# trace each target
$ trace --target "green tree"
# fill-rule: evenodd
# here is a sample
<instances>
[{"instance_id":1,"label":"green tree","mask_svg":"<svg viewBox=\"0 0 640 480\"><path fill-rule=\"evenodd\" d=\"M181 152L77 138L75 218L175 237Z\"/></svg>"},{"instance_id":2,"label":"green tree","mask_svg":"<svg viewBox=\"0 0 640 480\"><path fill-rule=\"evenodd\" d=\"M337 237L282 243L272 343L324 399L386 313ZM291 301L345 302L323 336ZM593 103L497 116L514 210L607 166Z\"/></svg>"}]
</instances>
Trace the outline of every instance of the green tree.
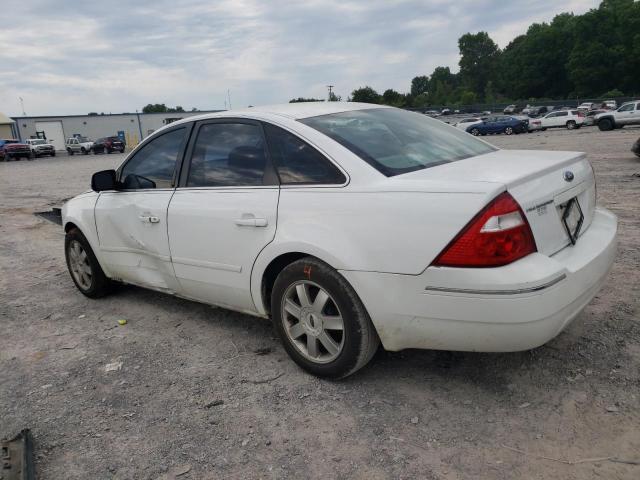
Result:
<instances>
[{"instance_id":1,"label":"green tree","mask_svg":"<svg viewBox=\"0 0 640 480\"><path fill-rule=\"evenodd\" d=\"M462 105L471 105L475 103L476 103L477 98L475 93L467 90L466 90L461 93L460 97L460 102L458 102Z\"/></svg>"},{"instance_id":2,"label":"green tree","mask_svg":"<svg viewBox=\"0 0 640 480\"><path fill-rule=\"evenodd\" d=\"M487 83L496 76L500 51L498 47L486 32L479 32L475 34L468 33L460 37L458 43L461 57L459 63L461 80L464 85L480 97L484 96Z\"/></svg>"},{"instance_id":3,"label":"green tree","mask_svg":"<svg viewBox=\"0 0 640 480\"><path fill-rule=\"evenodd\" d=\"M382 96L382 102L387 105L396 106L396 107L403 106L405 102L405 96L402 94L392 89L387 89Z\"/></svg>"},{"instance_id":4,"label":"green tree","mask_svg":"<svg viewBox=\"0 0 640 480\"><path fill-rule=\"evenodd\" d=\"M416 97L424 93L428 92L429 86L429 77L425 75L417 76L412 79L411 84L411 88L410 93L412 97Z\"/></svg>"},{"instance_id":5,"label":"green tree","mask_svg":"<svg viewBox=\"0 0 640 480\"><path fill-rule=\"evenodd\" d=\"M292 99L288 102L290 103L294 103L313 102L322 102L325 100L323 99L309 98L299 97L296 99Z\"/></svg>"},{"instance_id":6,"label":"green tree","mask_svg":"<svg viewBox=\"0 0 640 480\"><path fill-rule=\"evenodd\" d=\"M168 109L167 108L165 104L149 104L144 107L143 106L142 112L145 113L166 113Z\"/></svg>"},{"instance_id":7,"label":"green tree","mask_svg":"<svg viewBox=\"0 0 640 480\"><path fill-rule=\"evenodd\" d=\"M351 95L351 101L356 102L369 103L378 104L382 102L382 97L372 88L368 86L364 86L366 87L361 87L353 91Z\"/></svg>"}]
</instances>

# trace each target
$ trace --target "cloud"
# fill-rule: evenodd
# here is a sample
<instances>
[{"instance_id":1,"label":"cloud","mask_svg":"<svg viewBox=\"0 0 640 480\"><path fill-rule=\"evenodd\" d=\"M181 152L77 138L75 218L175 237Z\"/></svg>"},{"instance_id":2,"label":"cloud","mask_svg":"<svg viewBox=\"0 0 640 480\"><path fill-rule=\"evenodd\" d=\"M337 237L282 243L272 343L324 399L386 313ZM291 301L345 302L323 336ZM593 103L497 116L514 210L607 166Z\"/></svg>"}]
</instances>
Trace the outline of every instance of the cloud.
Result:
<instances>
[{"instance_id":1,"label":"cloud","mask_svg":"<svg viewBox=\"0 0 640 480\"><path fill-rule=\"evenodd\" d=\"M369 85L380 91L390 88L406 92L414 75L429 74L438 65L448 66L456 72L458 59L457 38L468 31L487 30L502 48L532 22L549 21L562 10L580 13L597 6L598 0L571 0L561 3L550 0L505 3L497 0L361 0L309 0L302 2L279 0L264 2L256 0L185 0L180 2L160 0L93 2L41 0L4 0L4 11L11 11L11 20L0 29L0 109L13 116L21 113L18 97L23 97L28 115L134 111L151 102L205 109L223 108L228 88L234 107L283 102L298 96L326 98L326 85L331 83L344 99L358 86Z\"/></svg>"}]
</instances>

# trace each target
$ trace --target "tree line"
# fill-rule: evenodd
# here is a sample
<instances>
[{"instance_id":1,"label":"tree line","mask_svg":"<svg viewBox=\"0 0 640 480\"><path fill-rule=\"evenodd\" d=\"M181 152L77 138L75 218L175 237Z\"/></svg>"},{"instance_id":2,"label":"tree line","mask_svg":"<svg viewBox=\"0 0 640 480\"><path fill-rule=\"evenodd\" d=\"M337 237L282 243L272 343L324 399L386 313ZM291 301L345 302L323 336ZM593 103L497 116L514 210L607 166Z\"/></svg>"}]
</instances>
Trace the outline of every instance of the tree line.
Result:
<instances>
[{"instance_id":1,"label":"tree line","mask_svg":"<svg viewBox=\"0 0 640 480\"><path fill-rule=\"evenodd\" d=\"M447 66L439 66L429 75L416 76L412 79L409 91L404 94L388 88L381 94L369 86L360 87L353 91L348 100L397 106L421 108L431 105L469 105L479 103L500 103L549 99L569 99L637 95L640 91L640 2L632 0L603 0L599 6L581 15L566 13L559 14L549 23L533 23L525 33L513 39L504 49L500 49L487 32L467 33L458 39L460 57L458 73L453 73ZM314 101L318 99L299 98L291 101Z\"/></svg>"}]
</instances>

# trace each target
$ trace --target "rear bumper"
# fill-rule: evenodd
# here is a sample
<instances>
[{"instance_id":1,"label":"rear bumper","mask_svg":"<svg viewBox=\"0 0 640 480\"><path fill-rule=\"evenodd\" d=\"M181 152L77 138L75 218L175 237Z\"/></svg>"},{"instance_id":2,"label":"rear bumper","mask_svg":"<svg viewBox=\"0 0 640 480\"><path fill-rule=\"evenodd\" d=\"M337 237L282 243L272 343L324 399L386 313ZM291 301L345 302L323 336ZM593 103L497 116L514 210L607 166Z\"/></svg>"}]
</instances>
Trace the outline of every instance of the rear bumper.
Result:
<instances>
[{"instance_id":1,"label":"rear bumper","mask_svg":"<svg viewBox=\"0 0 640 480\"><path fill-rule=\"evenodd\" d=\"M418 276L388 274L372 272L341 271L358 293L369 313L385 348L393 351L408 348L495 352L527 350L543 344L558 335L581 311L591 300L601 287L614 261L616 252L617 218L605 209L597 209L592 224L581 236L575 246L569 246L551 257L536 253L504 267L485 269L463 269L430 267Z\"/></svg>"}]
</instances>

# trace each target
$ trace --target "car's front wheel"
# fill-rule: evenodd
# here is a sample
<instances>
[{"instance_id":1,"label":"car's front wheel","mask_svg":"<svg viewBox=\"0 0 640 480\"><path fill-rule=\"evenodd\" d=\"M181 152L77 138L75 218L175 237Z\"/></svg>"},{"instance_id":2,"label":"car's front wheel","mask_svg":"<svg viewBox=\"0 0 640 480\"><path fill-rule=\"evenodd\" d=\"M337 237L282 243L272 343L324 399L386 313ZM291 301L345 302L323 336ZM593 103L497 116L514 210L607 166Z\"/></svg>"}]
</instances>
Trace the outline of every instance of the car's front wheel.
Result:
<instances>
[{"instance_id":1,"label":"car's front wheel","mask_svg":"<svg viewBox=\"0 0 640 480\"><path fill-rule=\"evenodd\" d=\"M81 232L77 228L73 228L65 235L65 254L67 266L73 280L77 288L86 296L92 298L97 298L106 295L109 291L111 286L111 282L105 275L96 257L87 240Z\"/></svg>"},{"instance_id":2,"label":"car's front wheel","mask_svg":"<svg viewBox=\"0 0 640 480\"><path fill-rule=\"evenodd\" d=\"M476 136L480 135L480 131L477 128L473 128L470 132L473 136Z\"/></svg>"},{"instance_id":3,"label":"car's front wheel","mask_svg":"<svg viewBox=\"0 0 640 480\"><path fill-rule=\"evenodd\" d=\"M379 345L379 339L364 306L353 289L342 275L328 265L314 258L308 257L294 262L284 268L275 281L271 297L271 312L275 328L278 333L287 352L296 363L308 372L322 377L339 378L346 377L366 365L375 353Z\"/></svg>"},{"instance_id":4,"label":"car's front wheel","mask_svg":"<svg viewBox=\"0 0 640 480\"><path fill-rule=\"evenodd\" d=\"M507 135L512 135L514 133L514 129L511 127L507 127L504 129L504 133Z\"/></svg>"},{"instance_id":5,"label":"car's front wheel","mask_svg":"<svg viewBox=\"0 0 640 480\"><path fill-rule=\"evenodd\" d=\"M67 148L67 151L68 155L72 155L70 156L74 155L74 151L70 148Z\"/></svg>"},{"instance_id":6,"label":"car's front wheel","mask_svg":"<svg viewBox=\"0 0 640 480\"><path fill-rule=\"evenodd\" d=\"M606 118L601 120L598 123L598 128L602 131L609 131L613 129L614 128L614 124L613 123L610 119Z\"/></svg>"},{"instance_id":7,"label":"car's front wheel","mask_svg":"<svg viewBox=\"0 0 640 480\"><path fill-rule=\"evenodd\" d=\"M572 120L571 120L567 122L566 127L567 129L572 130L576 128L576 122Z\"/></svg>"}]
</instances>

